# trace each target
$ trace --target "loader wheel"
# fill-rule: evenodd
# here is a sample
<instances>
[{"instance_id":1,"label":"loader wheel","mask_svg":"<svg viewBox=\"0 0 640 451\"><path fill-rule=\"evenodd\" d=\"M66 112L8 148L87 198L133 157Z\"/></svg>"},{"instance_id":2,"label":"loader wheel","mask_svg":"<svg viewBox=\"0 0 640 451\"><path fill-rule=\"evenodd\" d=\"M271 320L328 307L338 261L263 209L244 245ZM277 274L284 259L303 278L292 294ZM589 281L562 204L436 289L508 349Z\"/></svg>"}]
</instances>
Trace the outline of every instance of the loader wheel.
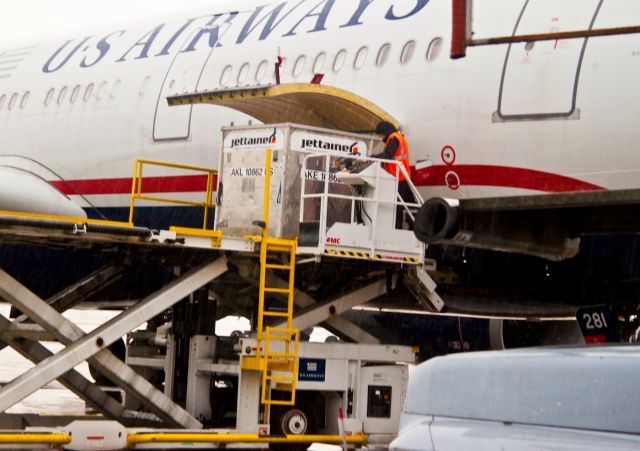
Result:
<instances>
[{"instance_id":1,"label":"loader wheel","mask_svg":"<svg viewBox=\"0 0 640 451\"><path fill-rule=\"evenodd\" d=\"M304 411L296 408L287 411L285 414L281 416L280 423L280 428L284 435L306 435L309 425L309 421Z\"/></svg>"},{"instance_id":2,"label":"loader wheel","mask_svg":"<svg viewBox=\"0 0 640 451\"><path fill-rule=\"evenodd\" d=\"M307 435L316 434L318 429L317 420L310 410L304 406L295 406L290 408L281 408L275 417L272 426L272 434L292 436L290 435ZM304 451L312 444L297 444L293 445L281 444L271 444L270 448L277 451Z\"/></svg>"}]
</instances>

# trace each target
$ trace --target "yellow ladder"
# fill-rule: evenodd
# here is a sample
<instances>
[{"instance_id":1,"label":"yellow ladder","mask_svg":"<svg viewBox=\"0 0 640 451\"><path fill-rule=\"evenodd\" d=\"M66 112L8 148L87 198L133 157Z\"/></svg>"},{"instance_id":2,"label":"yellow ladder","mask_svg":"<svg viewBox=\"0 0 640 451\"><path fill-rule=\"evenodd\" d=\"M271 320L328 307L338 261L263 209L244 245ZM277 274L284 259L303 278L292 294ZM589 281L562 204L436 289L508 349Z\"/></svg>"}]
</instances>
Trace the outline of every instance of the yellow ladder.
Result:
<instances>
[{"instance_id":1,"label":"yellow ladder","mask_svg":"<svg viewBox=\"0 0 640 451\"><path fill-rule=\"evenodd\" d=\"M295 260L297 241L271 238L262 239L260 257L261 269L260 276L257 339L257 354L261 360L262 379L261 396L261 404L290 405L295 404L295 395L298 367L298 352L299 330L293 328L294 282L295 272ZM286 288L266 286L266 269L276 270L288 273L288 284ZM281 400L273 400L270 396L270 388L275 388L290 394L289 399ZM269 318L286 322L286 327L272 327L267 324ZM274 262L273 257L284 256L288 263L282 264L279 259Z\"/></svg>"},{"instance_id":2,"label":"yellow ladder","mask_svg":"<svg viewBox=\"0 0 640 451\"><path fill-rule=\"evenodd\" d=\"M299 330L293 328L294 284L297 240L292 240L268 237L268 225L272 152L269 147L266 152L265 182L263 204L263 215L260 255L260 270L257 338L257 354L262 374L261 401L262 405L294 405L298 367L298 352ZM266 275L268 269L287 273L287 288L266 286ZM291 394L288 400L271 400L271 387ZM273 327L267 324L269 320L281 322L286 319L286 327Z\"/></svg>"}]
</instances>

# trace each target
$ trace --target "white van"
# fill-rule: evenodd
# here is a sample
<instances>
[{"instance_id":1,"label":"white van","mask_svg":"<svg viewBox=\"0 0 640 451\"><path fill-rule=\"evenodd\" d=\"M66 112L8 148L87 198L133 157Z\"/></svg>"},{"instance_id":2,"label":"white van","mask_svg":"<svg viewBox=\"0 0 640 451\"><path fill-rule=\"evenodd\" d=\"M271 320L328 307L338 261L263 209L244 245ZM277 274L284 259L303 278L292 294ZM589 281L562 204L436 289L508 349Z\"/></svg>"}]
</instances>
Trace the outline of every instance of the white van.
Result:
<instances>
[{"instance_id":1,"label":"white van","mask_svg":"<svg viewBox=\"0 0 640 451\"><path fill-rule=\"evenodd\" d=\"M505 351L459 354L431 359L415 368L410 375L409 386L398 437L390 445L391 450L425 450L442 451L475 450L640 450L640 347L618 345L568 348L535 348Z\"/></svg>"}]
</instances>

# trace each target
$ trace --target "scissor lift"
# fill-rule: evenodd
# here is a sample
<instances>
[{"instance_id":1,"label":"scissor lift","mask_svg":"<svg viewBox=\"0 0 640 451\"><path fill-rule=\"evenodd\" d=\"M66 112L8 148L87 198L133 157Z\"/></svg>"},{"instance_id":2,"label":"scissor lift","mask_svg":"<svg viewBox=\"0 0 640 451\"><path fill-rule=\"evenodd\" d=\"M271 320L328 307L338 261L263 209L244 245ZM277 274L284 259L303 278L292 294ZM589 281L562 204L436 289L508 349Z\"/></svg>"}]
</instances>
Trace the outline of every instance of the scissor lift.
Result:
<instances>
[{"instance_id":1,"label":"scissor lift","mask_svg":"<svg viewBox=\"0 0 640 451\"><path fill-rule=\"evenodd\" d=\"M355 401L349 393L358 379L353 375L349 384L332 379L308 385L302 401L298 400L300 376L299 357L319 363L318 348L303 346L299 354L298 331L324 322L347 339L370 345L331 352L336 362L343 361L351 374L359 374L361 365L413 361L410 348L380 346L372 334L339 317L340 313L387 293L387 279L364 280L338 296L315 299L305 291L304 281L295 283L294 270L301 264L350 260L357 264L414 269L414 273L425 278L425 303L433 310L443 306L422 266L424 250L411 231L394 228L398 205L410 222L413 209L422 202L414 186L415 203L398 198L396 177L381 169L381 161L368 157L379 143L374 136L343 133L313 127L284 124L224 129L218 185L218 201L214 226L208 228L207 211L213 207L213 172L204 169L208 181L203 203L179 200L179 204L200 207L205 211L202 228L178 226L163 230L134 226L136 200L169 202L144 195L143 164L200 172L200 168L145 161L135 162L130 221L122 223L0 211L0 232L5 242L102 250L134 256L138 251L161 254L178 250L198 253L191 267L182 266L174 280L87 335L60 313L86 298L78 289L94 292L127 268L110 264L79 282L76 287L45 301L0 269L0 295L39 325L26 328L21 318L12 322L0 316L0 339L38 365L0 390L0 412L57 378L109 419L127 427L150 425L196 430L211 420L210 391L216 374L238 379L238 427L257 436L234 437L237 442L267 445L269 426L270 406L292 422L297 418L286 416L321 392L326 406L346 409L349 431L392 434L388 421L366 419L380 411L392 418L389 401L393 399L395 413L400 393L387 397L385 384ZM147 320L151 325L180 302L194 302L198 296L215 297L223 308L250 316L253 304L242 307L239 298L227 299L215 292L229 286L228 281L243 278L244 287L232 293L258 292L255 345L245 340L237 361L220 359L221 341L213 335L196 332L179 339L174 329L162 336L160 326L146 334L143 346L132 333L126 363L113 356L107 347ZM124 391L126 403L120 403L72 369L85 359ZM188 351L188 377L183 401L177 400L177 354ZM234 440L228 436L209 437L201 434L173 437L179 441L201 441L213 444ZM341 440L334 428L326 427L333 435L291 438L289 445L301 440L333 442ZM51 337L67 346L54 356L37 341ZM378 396L378 411L366 411L361 404ZM164 389L152 383L154 371L165 373ZM128 429L129 445L144 446ZM260 270L257 288L250 280L254 269ZM346 398L325 397L342 389ZM50 443L65 443L58 435ZM228 274L228 262L234 267L234 274ZM349 441L362 444L360 435ZM88 442L85 450L99 447ZM148 345L165 340L165 346ZM117 427L111 429L122 436L122 430ZM274 304L280 297L283 307Z\"/></svg>"}]
</instances>

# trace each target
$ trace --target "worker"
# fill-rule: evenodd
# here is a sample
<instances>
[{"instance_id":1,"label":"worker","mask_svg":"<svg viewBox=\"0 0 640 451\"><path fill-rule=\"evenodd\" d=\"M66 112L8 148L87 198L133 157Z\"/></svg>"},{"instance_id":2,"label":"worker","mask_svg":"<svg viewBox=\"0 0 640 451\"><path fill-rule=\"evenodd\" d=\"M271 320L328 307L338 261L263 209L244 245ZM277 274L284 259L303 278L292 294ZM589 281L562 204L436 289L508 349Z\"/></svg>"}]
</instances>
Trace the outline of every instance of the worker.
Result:
<instances>
[{"instance_id":1,"label":"worker","mask_svg":"<svg viewBox=\"0 0 640 451\"><path fill-rule=\"evenodd\" d=\"M409 147L405 137L394 125L386 121L381 121L376 128L376 134L381 135L385 144L385 148L383 152L372 156L376 158L384 159L399 162L399 164L387 163L383 164L384 169L393 175L398 177L398 192L404 202L411 203L415 202L414 198L408 183L407 178L400 168L400 164L404 166L407 176L411 177L409 157ZM396 218L395 225L396 229L403 229L403 215L404 207L398 204L396 211Z\"/></svg>"}]
</instances>

